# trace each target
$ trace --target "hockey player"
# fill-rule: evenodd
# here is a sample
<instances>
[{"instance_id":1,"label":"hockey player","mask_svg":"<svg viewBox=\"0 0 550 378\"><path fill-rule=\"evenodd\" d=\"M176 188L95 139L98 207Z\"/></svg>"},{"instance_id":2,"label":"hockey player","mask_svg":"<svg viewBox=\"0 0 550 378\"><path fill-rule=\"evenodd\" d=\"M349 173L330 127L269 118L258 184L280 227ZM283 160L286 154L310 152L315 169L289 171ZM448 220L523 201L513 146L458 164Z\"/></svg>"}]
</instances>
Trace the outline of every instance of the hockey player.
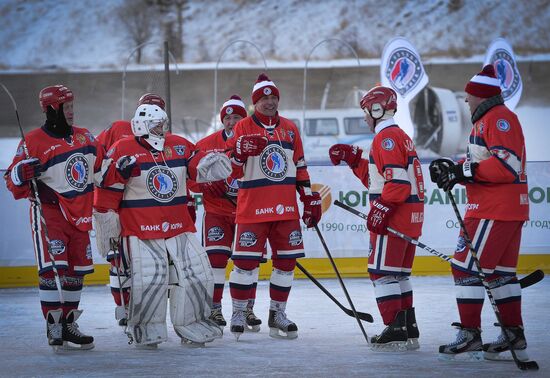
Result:
<instances>
[{"instance_id":1,"label":"hockey player","mask_svg":"<svg viewBox=\"0 0 550 378\"><path fill-rule=\"evenodd\" d=\"M40 107L46 116L45 124L40 128L33 130L26 135L26 148L22 140L12 163L4 175L8 188L16 199L28 198L30 202L30 216L33 240L39 274L39 294L42 311L47 323L48 344L56 349L69 349L73 348L90 349L94 347L93 337L82 333L76 322L83 311L78 309L85 275L94 271L88 232L92 225L93 179L100 178L103 153L92 134L87 130L73 125L73 92L64 85L53 85L41 90L39 96ZM37 199L31 185L31 180L36 180L38 191Z\"/></svg>"},{"instance_id":2,"label":"hockey player","mask_svg":"<svg viewBox=\"0 0 550 378\"><path fill-rule=\"evenodd\" d=\"M501 315L502 324L519 359L528 360L521 311L521 290L516 275L522 227L529 215L527 176L525 171L526 153L522 128L516 115L504 105L499 82L491 65L487 65L467 83L465 89L473 123L465 160L457 163L445 158L433 161L430 166L431 179L447 192L458 183L465 185L468 201L464 222L468 234L474 247ZM499 353L510 350L503 334L494 342L482 345L481 332L481 314L485 294L485 290L476 274L477 270L461 231L451 267L455 283L460 323L452 323L459 329L456 341L439 348L442 357L480 358L483 350L485 359L500 359Z\"/></svg>"},{"instance_id":3,"label":"hockey player","mask_svg":"<svg viewBox=\"0 0 550 378\"><path fill-rule=\"evenodd\" d=\"M273 268L270 281L270 294L271 300L268 323L271 337L297 338L297 325L286 317L285 309L292 282L296 259L304 256L303 244L296 195L297 189L304 206L303 220L307 227L313 227L321 219L321 200L319 194L311 191L309 176L304 158L302 142L296 125L278 114L279 90L265 74L260 74L253 88L252 97L255 112L235 125L234 137L228 140L228 145L232 150L233 177L239 179L239 193L237 201L236 234L233 255L234 267L230 275L230 291L233 303L233 313L231 321L231 331L238 339L245 329L245 316L250 290L253 285L258 267L269 241L272 251Z\"/></svg>"},{"instance_id":4,"label":"hockey player","mask_svg":"<svg viewBox=\"0 0 550 378\"><path fill-rule=\"evenodd\" d=\"M109 239L121 235L123 247L131 257L131 286L129 308L128 331L138 347L153 348L167 339L166 312L168 286L170 282L170 315L176 333L187 343L203 344L221 336L221 331L216 324L208 320L211 310L213 283L212 271L206 254L193 235L195 228L187 208L186 181L188 177L198 182L216 181L226 178L232 170L229 160L224 154L195 152L194 145L182 137L166 133L165 127L167 120L166 113L157 105L139 105L132 120L132 128L135 138L125 138L115 143L107 153L108 170L105 175L105 186L121 188L123 194L117 212L112 211L102 212L96 220L96 225L104 238ZM97 203L99 207L108 208L107 204Z\"/></svg>"},{"instance_id":5,"label":"hockey player","mask_svg":"<svg viewBox=\"0 0 550 378\"><path fill-rule=\"evenodd\" d=\"M371 338L372 347L381 350L394 350L417 349L419 333L415 317L412 288L409 278L415 254L415 246L387 232L388 226L416 238L420 237L423 221L424 185L420 162L413 143L406 133L396 125L393 116L397 109L397 97L392 88L377 86L367 92L359 103L365 114L365 120L375 136L367 159L362 159L362 151L359 147L342 144L333 145L329 150L329 156L333 165L338 165L342 161L346 162L356 175L369 190L370 208L366 227L370 230L370 249L368 255L368 267L369 275L373 283L378 306L384 323L387 327L381 333Z\"/></svg>"},{"instance_id":6,"label":"hockey player","mask_svg":"<svg viewBox=\"0 0 550 378\"><path fill-rule=\"evenodd\" d=\"M210 319L216 322L219 326L224 327L227 323L223 316L221 303L223 294L225 279L225 273L228 261L231 256L235 230L236 203L238 187L236 180L229 178L228 179L210 183L203 183L198 186L197 191L202 192L205 211L203 222L203 245L206 249L214 274L214 280L215 284L213 298L213 306ZM197 149L206 152L225 152L227 148L226 142L235 135L233 129L236 123L247 116L245 105L239 96L233 95L223 105L220 111L220 118L223 124L224 128L200 140L196 145ZM245 313L247 330L256 331L260 330L261 321L253 312L259 269L257 268L253 272L254 278Z\"/></svg>"}]
</instances>

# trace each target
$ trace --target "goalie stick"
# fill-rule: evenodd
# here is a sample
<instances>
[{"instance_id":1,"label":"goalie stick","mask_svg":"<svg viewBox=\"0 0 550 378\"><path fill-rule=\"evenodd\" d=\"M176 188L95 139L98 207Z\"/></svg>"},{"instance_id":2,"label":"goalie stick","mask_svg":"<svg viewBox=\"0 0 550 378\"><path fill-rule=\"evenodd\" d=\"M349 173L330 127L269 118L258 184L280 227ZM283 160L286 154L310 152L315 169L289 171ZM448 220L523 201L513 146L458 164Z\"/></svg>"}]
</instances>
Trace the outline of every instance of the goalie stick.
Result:
<instances>
[{"instance_id":1,"label":"goalie stick","mask_svg":"<svg viewBox=\"0 0 550 378\"><path fill-rule=\"evenodd\" d=\"M345 313L349 316L355 317L353 311L345 307L313 276L299 262L296 262L296 265L301 272L305 275L324 293ZM371 314L362 312L356 311L357 316L362 320L373 324L373 318Z\"/></svg>"},{"instance_id":2,"label":"goalie stick","mask_svg":"<svg viewBox=\"0 0 550 378\"><path fill-rule=\"evenodd\" d=\"M389 231L409 242L422 248L446 261L451 262L451 257L442 253L437 251L413 238L398 231L388 227L388 231ZM524 277L518 280L522 289L526 288L539 282L543 279L545 274L542 270L538 269L530 273ZM344 209L366 220L367 219L367 215L335 199L334 203L335 205Z\"/></svg>"}]
</instances>

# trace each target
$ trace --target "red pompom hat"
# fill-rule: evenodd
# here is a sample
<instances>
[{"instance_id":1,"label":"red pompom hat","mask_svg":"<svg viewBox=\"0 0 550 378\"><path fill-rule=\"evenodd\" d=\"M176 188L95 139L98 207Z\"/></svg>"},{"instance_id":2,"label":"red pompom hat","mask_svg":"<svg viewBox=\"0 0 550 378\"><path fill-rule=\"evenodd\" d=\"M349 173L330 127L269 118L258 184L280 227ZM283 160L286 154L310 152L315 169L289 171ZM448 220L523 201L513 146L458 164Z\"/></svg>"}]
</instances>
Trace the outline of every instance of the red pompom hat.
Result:
<instances>
[{"instance_id":1,"label":"red pompom hat","mask_svg":"<svg viewBox=\"0 0 550 378\"><path fill-rule=\"evenodd\" d=\"M237 114L243 117L243 118L247 117L247 113L244 102L242 100L238 95L232 95L222 106L220 113L220 120L223 122L224 117L229 114Z\"/></svg>"},{"instance_id":2,"label":"red pompom hat","mask_svg":"<svg viewBox=\"0 0 550 378\"><path fill-rule=\"evenodd\" d=\"M501 94L500 83L496 76L495 71L493 65L490 64L483 67L482 71L474 76L472 78L467 84L465 88L465 92L471 95L481 98L489 98Z\"/></svg>"},{"instance_id":3,"label":"red pompom hat","mask_svg":"<svg viewBox=\"0 0 550 378\"><path fill-rule=\"evenodd\" d=\"M261 73L258 78L253 88L252 95L252 104L256 104L261 97L270 95L274 95L279 99L279 91L275 84L270 80L266 74Z\"/></svg>"}]
</instances>

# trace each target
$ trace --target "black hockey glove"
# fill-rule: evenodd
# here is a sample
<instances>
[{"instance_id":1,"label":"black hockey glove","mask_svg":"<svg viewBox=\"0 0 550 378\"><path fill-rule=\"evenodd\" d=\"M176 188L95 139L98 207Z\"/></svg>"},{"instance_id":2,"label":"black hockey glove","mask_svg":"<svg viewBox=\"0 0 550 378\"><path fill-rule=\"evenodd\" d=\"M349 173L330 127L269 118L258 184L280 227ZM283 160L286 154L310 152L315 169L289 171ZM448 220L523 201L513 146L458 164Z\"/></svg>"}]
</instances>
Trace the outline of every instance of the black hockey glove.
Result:
<instances>
[{"instance_id":1,"label":"black hockey glove","mask_svg":"<svg viewBox=\"0 0 550 378\"><path fill-rule=\"evenodd\" d=\"M463 183L467 181L473 181L475 170L479 164L466 161L466 162L459 164L446 168L443 166L442 172L439 176L437 183L438 187L443 189L445 192L449 191L458 183Z\"/></svg>"},{"instance_id":2,"label":"black hockey glove","mask_svg":"<svg viewBox=\"0 0 550 378\"><path fill-rule=\"evenodd\" d=\"M448 169L450 167L455 165L454 161L452 159L448 158L440 158L431 162L429 166L430 178L433 183L437 183L440 176L444 168Z\"/></svg>"},{"instance_id":3,"label":"black hockey glove","mask_svg":"<svg viewBox=\"0 0 550 378\"><path fill-rule=\"evenodd\" d=\"M129 156L125 155L120 157L117 161L115 166L117 170L122 177L127 180L131 177L135 177L140 176L141 170L139 165L136 160L135 156Z\"/></svg>"}]
</instances>

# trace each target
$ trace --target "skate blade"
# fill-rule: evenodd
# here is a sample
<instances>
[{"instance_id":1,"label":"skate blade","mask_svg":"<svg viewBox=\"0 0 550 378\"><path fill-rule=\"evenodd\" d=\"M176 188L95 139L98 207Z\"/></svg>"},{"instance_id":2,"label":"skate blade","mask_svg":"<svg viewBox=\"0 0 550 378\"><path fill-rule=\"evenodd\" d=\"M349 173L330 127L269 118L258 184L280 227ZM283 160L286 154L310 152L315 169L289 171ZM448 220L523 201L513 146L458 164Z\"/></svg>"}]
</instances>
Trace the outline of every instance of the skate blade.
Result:
<instances>
[{"instance_id":1,"label":"skate blade","mask_svg":"<svg viewBox=\"0 0 550 378\"><path fill-rule=\"evenodd\" d=\"M402 352L407 351L407 342L405 341L393 341L395 342L390 342L382 344L372 343L371 344L371 348L373 351L388 352Z\"/></svg>"},{"instance_id":2,"label":"skate blade","mask_svg":"<svg viewBox=\"0 0 550 378\"><path fill-rule=\"evenodd\" d=\"M236 341L239 341L239 339L243 333L244 332L235 332L231 331L231 332L234 336L236 339Z\"/></svg>"},{"instance_id":3,"label":"skate blade","mask_svg":"<svg viewBox=\"0 0 550 378\"><path fill-rule=\"evenodd\" d=\"M512 356L510 351L505 351L503 352L497 352L493 353L489 352L483 352L483 356L485 360L496 361L502 361L513 362L514 360ZM529 357L525 350L515 350L516 355L519 361L525 362L529 361Z\"/></svg>"},{"instance_id":4,"label":"skate blade","mask_svg":"<svg viewBox=\"0 0 550 378\"><path fill-rule=\"evenodd\" d=\"M77 351L90 350L94 348L95 347L94 343L86 344L76 344L65 341L64 340L63 345L53 345L51 346L55 353L60 353Z\"/></svg>"},{"instance_id":5,"label":"skate blade","mask_svg":"<svg viewBox=\"0 0 550 378\"><path fill-rule=\"evenodd\" d=\"M483 352L481 351L472 351L470 352L466 352L453 354L439 353L438 360L442 361L453 362L453 361L460 362L480 362L484 361Z\"/></svg>"},{"instance_id":6,"label":"skate blade","mask_svg":"<svg viewBox=\"0 0 550 378\"><path fill-rule=\"evenodd\" d=\"M274 338L281 339L295 339L299 336L298 335L297 331L295 331L285 332L277 328L271 328L270 326L270 331L269 335Z\"/></svg>"},{"instance_id":7,"label":"skate blade","mask_svg":"<svg viewBox=\"0 0 550 378\"><path fill-rule=\"evenodd\" d=\"M417 338L409 338L407 341L406 345L406 349L409 350L416 350L420 348L420 346Z\"/></svg>"},{"instance_id":8,"label":"skate blade","mask_svg":"<svg viewBox=\"0 0 550 378\"><path fill-rule=\"evenodd\" d=\"M260 331L261 328L260 325L246 325L245 328L245 332L252 332L256 333Z\"/></svg>"}]
</instances>

